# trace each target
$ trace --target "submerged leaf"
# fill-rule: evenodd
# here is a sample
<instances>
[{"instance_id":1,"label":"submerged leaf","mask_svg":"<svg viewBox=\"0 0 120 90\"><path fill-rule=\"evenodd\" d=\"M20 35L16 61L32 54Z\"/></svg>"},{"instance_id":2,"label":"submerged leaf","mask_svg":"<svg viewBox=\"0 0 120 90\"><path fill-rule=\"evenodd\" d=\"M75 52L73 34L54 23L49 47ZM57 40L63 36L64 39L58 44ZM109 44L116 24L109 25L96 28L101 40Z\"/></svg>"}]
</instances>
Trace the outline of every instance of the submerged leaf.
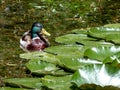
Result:
<instances>
[{"instance_id":1,"label":"submerged leaf","mask_svg":"<svg viewBox=\"0 0 120 90\"><path fill-rule=\"evenodd\" d=\"M108 86L110 85L115 86L120 88L120 69L116 67L111 67L113 66L102 64L104 65L96 64L90 64L92 65L88 65L84 67L79 69L79 70L75 72L72 78L71 82L79 87L84 84L94 84L99 85L103 87L104 86Z\"/></svg>"}]
</instances>

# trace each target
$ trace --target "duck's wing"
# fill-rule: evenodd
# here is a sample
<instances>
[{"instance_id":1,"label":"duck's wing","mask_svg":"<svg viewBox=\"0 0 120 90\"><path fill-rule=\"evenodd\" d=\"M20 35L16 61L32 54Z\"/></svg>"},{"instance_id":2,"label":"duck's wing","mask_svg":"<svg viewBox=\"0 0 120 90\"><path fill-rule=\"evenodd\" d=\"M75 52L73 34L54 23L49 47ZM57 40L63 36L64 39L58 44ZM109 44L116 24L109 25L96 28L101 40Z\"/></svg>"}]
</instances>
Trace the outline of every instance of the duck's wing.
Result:
<instances>
[{"instance_id":1,"label":"duck's wing","mask_svg":"<svg viewBox=\"0 0 120 90\"><path fill-rule=\"evenodd\" d=\"M26 31L20 39L20 47L24 48L28 47L26 46L32 42L30 42L31 40L31 36L29 32L29 30L27 33Z\"/></svg>"}]
</instances>

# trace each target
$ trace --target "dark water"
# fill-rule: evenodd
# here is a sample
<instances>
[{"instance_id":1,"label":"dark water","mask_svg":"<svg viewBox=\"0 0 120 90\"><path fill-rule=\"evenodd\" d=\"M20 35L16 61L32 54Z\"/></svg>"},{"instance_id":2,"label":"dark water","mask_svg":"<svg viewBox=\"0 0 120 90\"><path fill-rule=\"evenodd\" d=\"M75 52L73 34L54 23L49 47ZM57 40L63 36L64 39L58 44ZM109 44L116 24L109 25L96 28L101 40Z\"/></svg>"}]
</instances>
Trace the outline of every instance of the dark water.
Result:
<instances>
[{"instance_id":1,"label":"dark water","mask_svg":"<svg viewBox=\"0 0 120 90\"><path fill-rule=\"evenodd\" d=\"M28 60L21 59L18 55L25 52L19 47L19 40L23 33L27 31L31 28L32 23L37 21L42 23L47 31L51 33L51 37L49 37L49 39L51 43L51 45L55 45L54 39L55 37L60 35L68 31L64 31L65 27L64 29L65 26L61 24L57 21L55 21L52 19L49 20L53 22L49 22L47 19L43 19L43 11L39 10L35 10L34 8L31 8L27 6L30 1L12 0L3 0L3 3L1 0L1 4L0 11L1 11L0 16L0 52L0 84L4 78L23 77L27 77L31 75L27 74L26 75L26 71L25 64ZM53 25L53 23L56 23L56 25Z\"/></svg>"},{"instance_id":2,"label":"dark water","mask_svg":"<svg viewBox=\"0 0 120 90\"><path fill-rule=\"evenodd\" d=\"M35 20L29 19L25 9L24 10L24 5L21 5L26 3L24 2L19 2L20 0L19 1L9 0L8 1L6 0L5 2L1 3L0 12L1 10L0 17L0 86L4 86L3 81L4 78L8 78L21 77L28 77L32 75L26 74L26 71L25 64L28 60L21 59L19 56L19 54L24 53L24 51L20 49L19 44L19 40L23 33L31 28L32 23L37 20Z\"/></svg>"}]
</instances>

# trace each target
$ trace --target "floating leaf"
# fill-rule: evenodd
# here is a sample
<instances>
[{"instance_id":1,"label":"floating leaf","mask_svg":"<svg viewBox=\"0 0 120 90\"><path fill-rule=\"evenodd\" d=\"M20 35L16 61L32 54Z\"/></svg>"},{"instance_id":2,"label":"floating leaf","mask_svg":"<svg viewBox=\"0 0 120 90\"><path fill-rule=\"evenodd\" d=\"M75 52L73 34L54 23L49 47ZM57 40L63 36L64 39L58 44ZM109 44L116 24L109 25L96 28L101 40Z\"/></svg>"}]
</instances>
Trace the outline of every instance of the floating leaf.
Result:
<instances>
[{"instance_id":1,"label":"floating leaf","mask_svg":"<svg viewBox=\"0 0 120 90\"><path fill-rule=\"evenodd\" d=\"M86 48L83 48L83 46L77 45L58 45L60 46L56 46L50 47L45 49L45 52L56 54L56 56L59 55L65 57L69 57L73 58L74 57L78 57L83 56L83 53Z\"/></svg>"},{"instance_id":2,"label":"floating leaf","mask_svg":"<svg viewBox=\"0 0 120 90\"><path fill-rule=\"evenodd\" d=\"M81 58L74 58L76 57L72 58L60 57L62 59L60 60L63 65L62 67L63 67L68 70L70 71L74 71L73 72L79 69L79 68L83 68L82 67L87 65L90 64L99 64L97 63L102 64L102 62L94 60ZM69 63L68 64L68 62L69 62Z\"/></svg>"},{"instance_id":3,"label":"floating leaf","mask_svg":"<svg viewBox=\"0 0 120 90\"><path fill-rule=\"evenodd\" d=\"M5 79L5 83L11 85L9 86L18 87L28 88L35 89L36 88L41 89L41 84L42 86L41 79L39 78L13 78L9 79Z\"/></svg>"},{"instance_id":4,"label":"floating leaf","mask_svg":"<svg viewBox=\"0 0 120 90\"><path fill-rule=\"evenodd\" d=\"M43 86L49 88L49 89L58 90L72 90L70 89L71 83L70 84L71 76L72 75L68 75L66 76L58 77L50 76L46 76L43 78L42 79Z\"/></svg>"},{"instance_id":5,"label":"floating leaf","mask_svg":"<svg viewBox=\"0 0 120 90\"><path fill-rule=\"evenodd\" d=\"M40 60L48 62L61 66L63 66L62 59L64 58L68 58L66 57L70 58L74 58L72 57L78 58L83 57L83 54L87 47L82 48L84 47L83 46L77 45L72 46L68 45L70 46L66 45L59 45L61 46L56 46L50 47L46 49L45 48L45 52L36 52L28 53L20 54L21 59L22 58L29 59L33 60L31 59L36 60Z\"/></svg>"},{"instance_id":6,"label":"floating leaf","mask_svg":"<svg viewBox=\"0 0 120 90\"><path fill-rule=\"evenodd\" d=\"M95 38L104 39L105 39L106 36L112 34L120 34L120 28L115 28L101 27L97 27L95 28L91 28L88 32L89 36L91 36Z\"/></svg>"},{"instance_id":7,"label":"floating leaf","mask_svg":"<svg viewBox=\"0 0 120 90\"><path fill-rule=\"evenodd\" d=\"M16 88L12 87L14 88L10 87L1 87L0 90L28 90L30 89L20 88Z\"/></svg>"},{"instance_id":8,"label":"floating leaf","mask_svg":"<svg viewBox=\"0 0 120 90\"><path fill-rule=\"evenodd\" d=\"M120 32L116 34L111 34L106 36L105 39L107 41L111 42L115 44L119 44L120 46Z\"/></svg>"},{"instance_id":9,"label":"floating leaf","mask_svg":"<svg viewBox=\"0 0 120 90\"><path fill-rule=\"evenodd\" d=\"M87 37L87 35L85 34L65 34L67 35L60 36L55 39L56 42L66 44L76 44L76 42L79 42L83 40L95 40L97 39Z\"/></svg>"},{"instance_id":10,"label":"floating leaf","mask_svg":"<svg viewBox=\"0 0 120 90\"><path fill-rule=\"evenodd\" d=\"M20 54L20 57L26 59L31 59L32 61L32 59L36 60L40 60L49 62L54 64L58 64L59 63L59 59L55 57L57 56L53 54L55 53L53 53L39 52L32 52L30 53L26 53Z\"/></svg>"},{"instance_id":11,"label":"floating leaf","mask_svg":"<svg viewBox=\"0 0 120 90\"><path fill-rule=\"evenodd\" d=\"M110 63L115 66L116 66L120 64L120 52L117 53L108 57L103 60L103 63Z\"/></svg>"},{"instance_id":12,"label":"floating leaf","mask_svg":"<svg viewBox=\"0 0 120 90\"><path fill-rule=\"evenodd\" d=\"M120 52L120 47L114 46L100 46L96 47L93 47L88 49L84 52L84 56L85 56L92 59L96 59L102 61L106 58L110 56L115 54L116 53Z\"/></svg>"},{"instance_id":13,"label":"floating leaf","mask_svg":"<svg viewBox=\"0 0 120 90\"><path fill-rule=\"evenodd\" d=\"M120 28L120 23L115 23L117 24L108 24L104 25L104 27L108 27L115 28Z\"/></svg>"},{"instance_id":14,"label":"floating leaf","mask_svg":"<svg viewBox=\"0 0 120 90\"><path fill-rule=\"evenodd\" d=\"M30 60L26 65L26 66L33 74L42 75L65 75L69 74L63 71L65 70L60 70L60 68L59 68L54 64L46 62L39 60L35 59L37 60L32 59L34 60Z\"/></svg>"},{"instance_id":15,"label":"floating leaf","mask_svg":"<svg viewBox=\"0 0 120 90\"><path fill-rule=\"evenodd\" d=\"M104 41L100 41L94 38L91 38L89 37L85 34L66 34L68 35L64 35L56 38L55 40L56 42L65 44L69 44L76 45L74 44L85 45L93 46L98 45L111 45L111 43L108 43Z\"/></svg>"},{"instance_id":16,"label":"floating leaf","mask_svg":"<svg viewBox=\"0 0 120 90\"><path fill-rule=\"evenodd\" d=\"M102 87L111 85L117 87L119 87L120 89L120 69L116 67L111 67L113 66L102 64L104 65L96 64L90 64L92 65L88 65L83 68L81 68L77 71L75 72L72 78L71 82L76 85L78 86L76 87L81 87L81 85L86 84L94 84L102 86Z\"/></svg>"}]
</instances>

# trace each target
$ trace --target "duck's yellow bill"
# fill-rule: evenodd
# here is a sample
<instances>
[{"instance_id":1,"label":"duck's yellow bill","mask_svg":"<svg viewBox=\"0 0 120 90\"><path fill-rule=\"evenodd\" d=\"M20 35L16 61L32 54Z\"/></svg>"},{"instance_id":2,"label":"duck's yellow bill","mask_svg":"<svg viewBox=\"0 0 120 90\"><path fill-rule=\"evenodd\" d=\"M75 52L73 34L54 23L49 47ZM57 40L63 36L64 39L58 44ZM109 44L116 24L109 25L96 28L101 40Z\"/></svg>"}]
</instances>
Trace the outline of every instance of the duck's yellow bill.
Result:
<instances>
[{"instance_id":1,"label":"duck's yellow bill","mask_svg":"<svg viewBox=\"0 0 120 90\"><path fill-rule=\"evenodd\" d=\"M43 28L41 32L42 33L48 36L50 36L50 33L49 33Z\"/></svg>"}]
</instances>

